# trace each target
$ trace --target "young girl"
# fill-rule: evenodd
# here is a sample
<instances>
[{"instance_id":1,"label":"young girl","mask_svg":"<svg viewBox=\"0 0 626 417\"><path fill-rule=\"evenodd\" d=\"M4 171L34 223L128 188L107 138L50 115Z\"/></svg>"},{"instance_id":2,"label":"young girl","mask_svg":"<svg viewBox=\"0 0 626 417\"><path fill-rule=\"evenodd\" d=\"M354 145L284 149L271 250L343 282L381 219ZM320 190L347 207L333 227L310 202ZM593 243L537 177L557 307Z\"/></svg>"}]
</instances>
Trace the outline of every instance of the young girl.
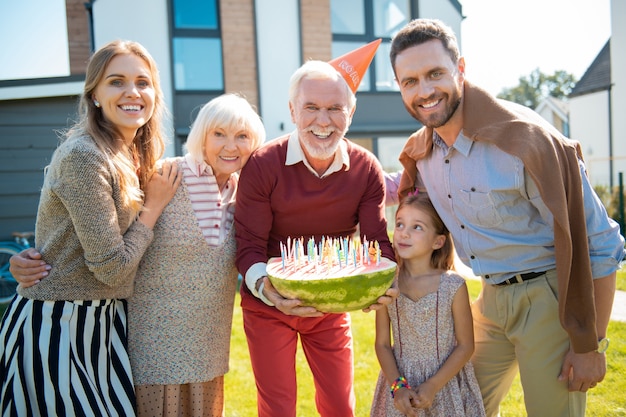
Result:
<instances>
[{"instance_id":1,"label":"young girl","mask_svg":"<svg viewBox=\"0 0 626 417\"><path fill-rule=\"evenodd\" d=\"M377 383L371 413L371 417L394 416L485 416L479 389L469 360L474 350L472 319L467 288L464 279L453 271L454 248L447 229L437 214L426 194L409 195L400 204L397 211L393 242L399 264L398 284L401 295L385 309L376 310L376 335L375 348L382 371ZM390 326L393 333L393 347L390 338Z\"/></svg>"}]
</instances>

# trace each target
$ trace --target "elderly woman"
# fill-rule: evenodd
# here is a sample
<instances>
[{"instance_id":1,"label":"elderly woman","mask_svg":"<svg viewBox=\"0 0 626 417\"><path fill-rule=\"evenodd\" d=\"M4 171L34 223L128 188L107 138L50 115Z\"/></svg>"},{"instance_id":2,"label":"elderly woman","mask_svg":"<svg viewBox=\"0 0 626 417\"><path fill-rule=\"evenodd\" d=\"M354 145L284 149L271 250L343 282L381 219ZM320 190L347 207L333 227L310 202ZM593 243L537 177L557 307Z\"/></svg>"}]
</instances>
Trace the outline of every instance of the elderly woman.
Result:
<instances>
[{"instance_id":1,"label":"elderly woman","mask_svg":"<svg viewBox=\"0 0 626 417\"><path fill-rule=\"evenodd\" d=\"M228 370L230 339L234 298L238 276L234 261L236 251L233 223L234 206L239 171L247 161L250 155L265 139L264 127L258 115L244 98L229 93L213 99L201 109L192 127L186 144L187 154L176 161L183 174L183 183L161 216L154 229L154 240L140 263L133 296L129 300L129 349L137 398L138 416L204 416L222 416L224 407L224 375Z\"/></svg>"},{"instance_id":2,"label":"elderly woman","mask_svg":"<svg viewBox=\"0 0 626 417\"><path fill-rule=\"evenodd\" d=\"M214 98L201 109L192 127L186 145L188 154L175 160L183 175L182 183L153 228L154 238L140 263L135 280L134 294L128 301L129 354L137 399L137 415L142 416L222 416L224 408L224 375L228 369L233 307L238 274L235 265L235 244L233 218L239 171L252 153L265 139L265 130L260 118L245 99L231 93ZM11 270L21 285L32 286L41 278L40 267L32 268L20 254L11 258Z\"/></svg>"}]
</instances>

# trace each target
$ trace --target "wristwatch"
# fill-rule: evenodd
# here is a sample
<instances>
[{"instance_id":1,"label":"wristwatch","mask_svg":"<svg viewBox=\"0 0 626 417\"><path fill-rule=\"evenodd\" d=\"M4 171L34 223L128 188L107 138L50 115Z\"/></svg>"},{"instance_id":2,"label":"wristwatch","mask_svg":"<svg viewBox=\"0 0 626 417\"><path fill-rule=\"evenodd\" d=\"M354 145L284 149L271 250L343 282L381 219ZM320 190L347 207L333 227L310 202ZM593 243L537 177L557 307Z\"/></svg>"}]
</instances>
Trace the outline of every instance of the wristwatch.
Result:
<instances>
[{"instance_id":1,"label":"wristwatch","mask_svg":"<svg viewBox=\"0 0 626 417\"><path fill-rule=\"evenodd\" d=\"M598 348L596 351L596 352L601 353L605 353L607 350L609 346L609 339L607 338L601 338L598 342Z\"/></svg>"}]
</instances>

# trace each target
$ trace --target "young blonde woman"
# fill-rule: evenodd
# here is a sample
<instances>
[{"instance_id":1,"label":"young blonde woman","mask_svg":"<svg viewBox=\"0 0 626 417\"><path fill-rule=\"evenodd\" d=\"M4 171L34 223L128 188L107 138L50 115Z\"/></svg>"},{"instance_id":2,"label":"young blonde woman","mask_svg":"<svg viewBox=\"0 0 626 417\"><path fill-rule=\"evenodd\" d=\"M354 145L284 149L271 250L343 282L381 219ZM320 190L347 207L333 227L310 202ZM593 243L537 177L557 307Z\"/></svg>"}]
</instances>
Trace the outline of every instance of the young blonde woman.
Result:
<instances>
[{"instance_id":1,"label":"young blonde woman","mask_svg":"<svg viewBox=\"0 0 626 417\"><path fill-rule=\"evenodd\" d=\"M65 134L65 139L55 152L45 174L36 221L36 249L17 257L42 266L35 269L35 276L51 265L46 277L35 285L21 285L16 296L7 309L0 330L0 394L2 415L87 415L134 416L135 399L127 347L126 298L130 296L139 262L153 238L153 228L162 211L174 194L182 178L175 165L165 164L160 173L156 173L156 162L162 155L164 144L161 129L163 102L155 61L139 43L115 40L95 52L88 65L84 89L79 103L79 121Z\"/></svg>"}]
</instances>

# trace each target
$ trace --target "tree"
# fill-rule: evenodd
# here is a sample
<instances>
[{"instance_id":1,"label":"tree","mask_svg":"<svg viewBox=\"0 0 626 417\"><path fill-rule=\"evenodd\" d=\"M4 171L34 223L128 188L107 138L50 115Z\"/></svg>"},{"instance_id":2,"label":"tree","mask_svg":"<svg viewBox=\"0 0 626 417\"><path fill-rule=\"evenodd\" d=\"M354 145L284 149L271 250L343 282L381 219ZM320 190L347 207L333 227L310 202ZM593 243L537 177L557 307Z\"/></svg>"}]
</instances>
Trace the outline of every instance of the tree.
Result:
<instances>
[{"instance_id":1,"label":"tree","mask_svg":"<svg viewBox=\"0 0 626 417\"><path fill-rule=\"evenodd\" d=\"M534 110L544 98L550 96L561 99L566 99L578 80L572 75L562 70L555 71L554 75L546 75L537 68L527 76L523 76L519 78L519 85L511 88L504 88L497 97L518 103L529 107Z\"/></svg>"}]
</instances>

